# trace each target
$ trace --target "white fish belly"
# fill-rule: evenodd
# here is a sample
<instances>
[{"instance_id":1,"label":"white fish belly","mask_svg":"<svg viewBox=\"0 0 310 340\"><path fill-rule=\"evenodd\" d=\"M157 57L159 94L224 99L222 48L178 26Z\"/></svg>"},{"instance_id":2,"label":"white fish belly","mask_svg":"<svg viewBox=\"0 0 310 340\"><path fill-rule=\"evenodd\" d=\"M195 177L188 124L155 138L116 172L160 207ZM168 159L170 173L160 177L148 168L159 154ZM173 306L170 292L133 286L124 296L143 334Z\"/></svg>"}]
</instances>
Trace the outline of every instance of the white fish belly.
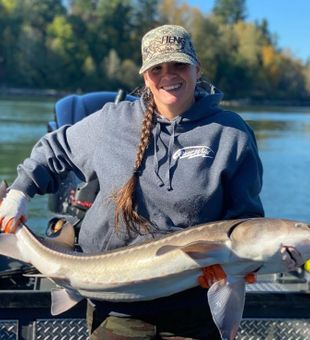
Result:
<instances>
[{"instance_id":1,"label":"white fish belly","mask_svg":"<svg viewBox=\"0 0 310 340\"><path fill-rule=\"evenodd\" d=\"M118 302L122 302L145 301L171 295L194 287L198 285L198 278L202 270L196 269L189 272L183 272L176 275L172 275L168 277L152 279L152 280L141 281L119 284L101 290L99 287L95 289L90 288L88 289L77 289L82 296L94 299Z\"/></svg>"}]
</instances>

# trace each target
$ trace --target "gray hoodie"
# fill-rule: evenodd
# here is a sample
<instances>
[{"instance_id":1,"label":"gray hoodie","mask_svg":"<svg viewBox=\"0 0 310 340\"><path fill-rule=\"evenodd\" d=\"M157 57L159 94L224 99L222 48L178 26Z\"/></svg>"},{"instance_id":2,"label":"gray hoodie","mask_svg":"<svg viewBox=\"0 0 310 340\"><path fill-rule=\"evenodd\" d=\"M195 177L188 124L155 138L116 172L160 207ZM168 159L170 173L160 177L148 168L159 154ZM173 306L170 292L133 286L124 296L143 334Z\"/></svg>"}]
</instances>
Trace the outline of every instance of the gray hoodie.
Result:
<instances>
[{"instance_id":1,"label":"gray hoodie","mask_svg":"<svg viewBox=\"0 0 310 340\"><path fill-rule=\"evenodd\" d=\"M44 136L34 147L30 157L18 166L18 176L11 187L23 191L31 197L35 195L56 192L63 177L71 170L85 182L98 177L100 190L92 206L85 215L80 232L79 242L84 252L94 252L112 249L143 241L148 238L160 235L201 223L217 220L260 216L264 214L259 195L262 184L262 166L258 154L254 133L237 113L223 110L217 105L223 96L220 92L198 97L192 107L172 121L157 115L151 141L145 153L135 194L138 212L152 223L153 234L127 234L123 225L117 233L114 228L114 204L110 195L125 183L133 172L135 157L139 141L145 108L142 98L133 102L107 103L103 108L71 126L65 126Z\"/></svg>"}]
</instances>

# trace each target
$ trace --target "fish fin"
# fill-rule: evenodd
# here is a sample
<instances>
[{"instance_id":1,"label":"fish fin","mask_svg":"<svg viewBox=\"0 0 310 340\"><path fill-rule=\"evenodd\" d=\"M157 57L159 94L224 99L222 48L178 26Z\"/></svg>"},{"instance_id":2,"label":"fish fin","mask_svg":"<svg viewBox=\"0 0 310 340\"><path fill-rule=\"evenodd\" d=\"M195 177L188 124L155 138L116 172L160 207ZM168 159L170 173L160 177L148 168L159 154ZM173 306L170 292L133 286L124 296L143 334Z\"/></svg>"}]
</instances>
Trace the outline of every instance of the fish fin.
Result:
<instances>
[{"instance_id":1,"label":"fish fin","mask_svg":"<svg viewBox=\"0 0 310 340\"><path fill-rule=\"evenodd\" d=\"M220 332L223 339L234 339L237 333L242 317L245 300L245 282L243 277L235 278L230 277L230 278L218 281L213 284L208 291L208 300L213 319Z\"/></svg>"},{"instance_id":2,"label":"fish fin","mask_svg":"<svg viewBox=\"0 0 310 340\"><path fill-rule=\"evenodd\" d=\"M222 250L224 246L222 243L209 241L196 241L198 242L193 242L186 245L181 246L167 245L161 247L157 250L156 255L160 256L177 249L181 250L189 256L193 258L194 259L199 259L207 257L211 257L212 255L217 254Z\"/></svg>"},{"instance_id":3,"label":"fish fin","mask_svg":"<svg viewBox=\"0 0 310 340\"><path fill-rule=\"evenodd\" d=\"M24 256L20 251L17 245L17 238L15 234L0 234L0 255L4 255L11 258L25 262L29 262L24 258Z\"/></svg>"},{"instance_id":4,"label":"fish fin","mask_svg":"<svg viewBox=\"0 0 310 340\"><path fill-rule=\"evenodd\" d=\"M51 313L53 316L56 315L63 313L72 308L78 303L84 299L79 293L73 290L65 289L53 289L51 292L51 298L52 302L51 307Z\"/></svg>"}]
</instances>

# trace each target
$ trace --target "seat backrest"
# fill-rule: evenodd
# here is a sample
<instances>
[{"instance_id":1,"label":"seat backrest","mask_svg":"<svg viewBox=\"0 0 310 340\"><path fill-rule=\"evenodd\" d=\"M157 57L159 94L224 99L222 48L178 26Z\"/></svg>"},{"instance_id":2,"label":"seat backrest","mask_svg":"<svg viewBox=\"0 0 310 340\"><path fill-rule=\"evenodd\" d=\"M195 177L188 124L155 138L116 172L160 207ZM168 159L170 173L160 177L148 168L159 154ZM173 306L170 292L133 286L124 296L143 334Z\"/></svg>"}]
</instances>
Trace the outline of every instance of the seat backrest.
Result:
<instances>
[{"instance_id":1,"label":"seat backrest","mask_svg":"<svg viewBox=\"0 0 310 340\"><path fill-rule=\"evenodd\" d=\"M104 91L100 92L92 92L82 95L69 95L57 101L55 105L55 122L56 124L55 129L66 124L73 124L87 116L92 113L93 113L102 108L105 103L110 102L114 102L117 96L117 92L107 92ZM133 101L137 98L128 94L125 99Z\"/></svg>"}]
</instances>

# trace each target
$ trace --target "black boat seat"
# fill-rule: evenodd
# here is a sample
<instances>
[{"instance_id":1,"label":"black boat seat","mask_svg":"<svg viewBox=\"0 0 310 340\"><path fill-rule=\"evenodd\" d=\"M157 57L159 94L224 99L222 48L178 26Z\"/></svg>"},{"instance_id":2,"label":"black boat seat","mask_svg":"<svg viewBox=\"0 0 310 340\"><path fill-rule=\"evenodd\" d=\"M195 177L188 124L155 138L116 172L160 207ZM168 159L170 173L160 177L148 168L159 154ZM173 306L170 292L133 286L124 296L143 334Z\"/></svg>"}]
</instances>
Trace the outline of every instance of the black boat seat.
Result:
<instances>
[{"instance_id":1,"label":"black boat seat","mask_svg":"<svg viewBox=\"0 0 310 340\"><path fill-rule=\"evenodd\" d=\"M108 102L113 102L116 100L118 93L114 92L100 91L102 92L92 92L81 95L72 94L64 97L56 102L55 107L55 120L48 123L48 131L50 132L64 125L69 124L71 125L79 121L90 114L95 112L100 109ZM124 99L133 101L137 98L128 94Z\"/></svg>"}]
</instances>

